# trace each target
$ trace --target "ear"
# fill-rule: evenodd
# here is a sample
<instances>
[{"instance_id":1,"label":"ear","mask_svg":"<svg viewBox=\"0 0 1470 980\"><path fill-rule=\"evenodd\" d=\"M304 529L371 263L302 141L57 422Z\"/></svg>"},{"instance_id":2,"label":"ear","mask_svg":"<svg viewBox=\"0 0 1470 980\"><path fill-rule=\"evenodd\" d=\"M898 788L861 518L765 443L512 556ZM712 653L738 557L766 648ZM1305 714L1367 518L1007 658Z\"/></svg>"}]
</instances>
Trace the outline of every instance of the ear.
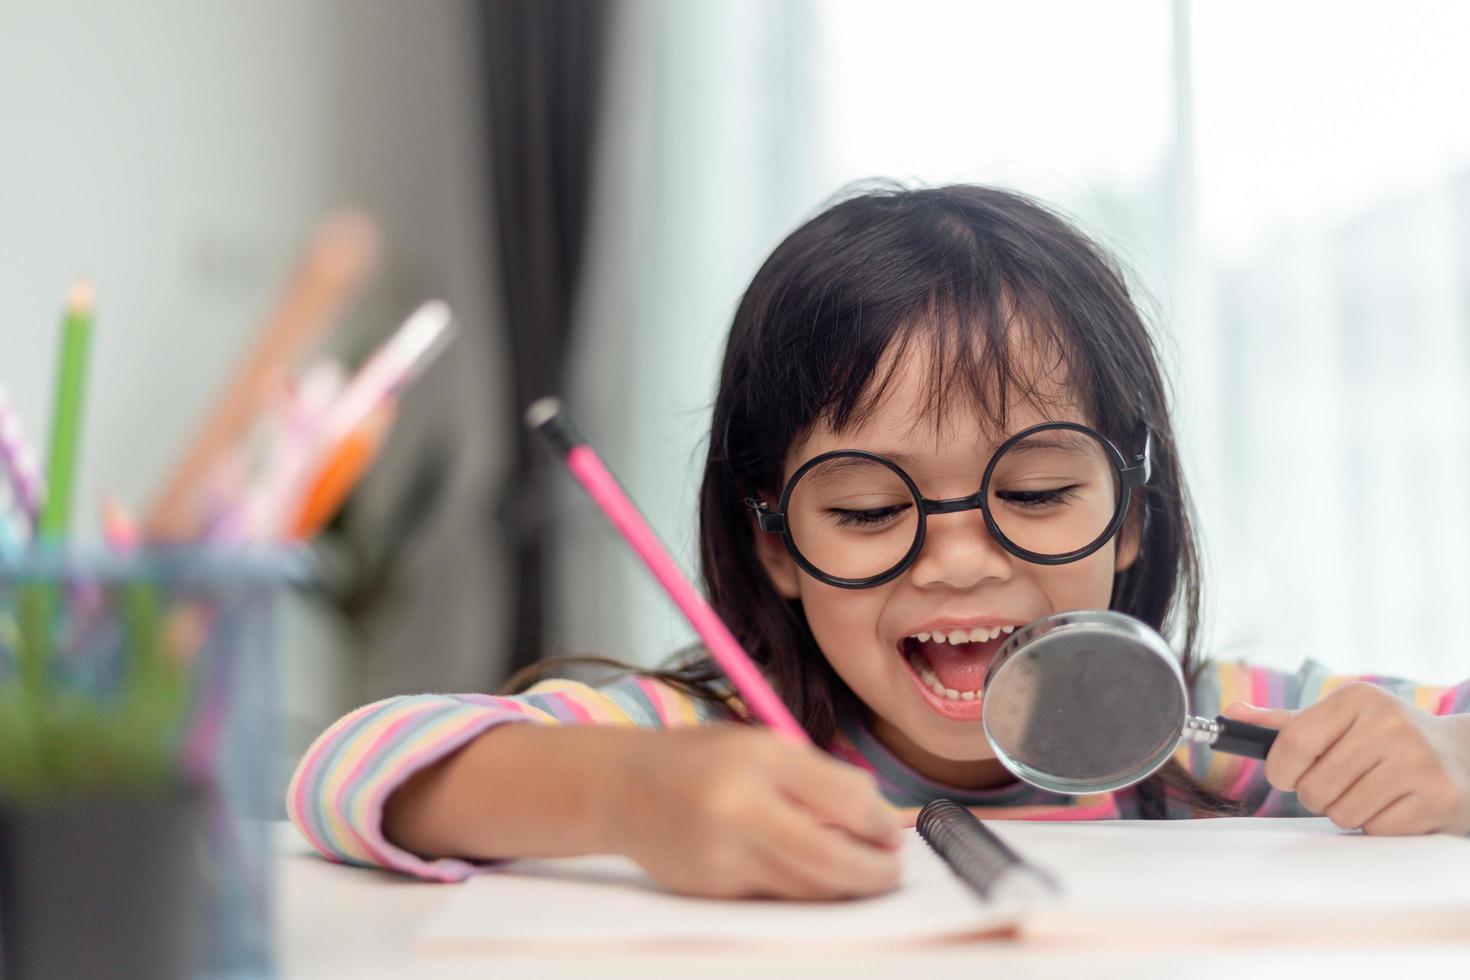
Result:
<instances>
[{"instance_id":1,"label":"ear","mask_svg":"<svg viewBox=\"0 0 1470 980\"><path fill-rule=\"evenodd\" d=\"M799 570L785 544L784 538L779 534L762 532L752 515L750 519L751 532L754 536L754 544L757 556L777 592L785 599L796 599L800 597L798 582Z\"/></svg>"},{"instance_id":2,"label":"ear","mask_svg":"<svg viewBox=\"0 0 1470 980\"><path fill-rule=\"evenodd\" d=\"M1146 517L1146 503L1141 496L1136 496L1130 501L1129 510L1118 536L1115 555L1115 574L1120 574L1128 570L1136 561L1141 551L1142 541L1147 522Z\"/></svg>"}]
</instances>

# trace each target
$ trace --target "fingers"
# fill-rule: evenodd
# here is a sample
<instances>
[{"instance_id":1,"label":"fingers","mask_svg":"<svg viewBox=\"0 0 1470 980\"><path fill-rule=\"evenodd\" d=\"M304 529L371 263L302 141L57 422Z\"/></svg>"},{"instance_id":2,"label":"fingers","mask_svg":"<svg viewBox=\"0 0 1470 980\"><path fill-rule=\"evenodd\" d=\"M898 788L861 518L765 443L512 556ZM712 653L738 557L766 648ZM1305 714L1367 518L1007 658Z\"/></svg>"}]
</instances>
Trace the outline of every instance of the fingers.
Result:
<instances>
[{"instance_id":1,"label":"fingers","mask_svg":"<svg viewBox=\"0 0 1470 980\"><path fill-rule=\"evenodd\" d=\"M1407 793L1389 803L1362 824L1364 834L1389 836L1398 835L1413 835L1433 832L1434 828L1417 805L1413 793Z\"/></svg>"},{"instance_id":2,"label":"fingers","mask_svg":"<svg viewBox=\"0 0 1470 980\"><path fill-rule=\"evenodd\" d=\"M724 733L728 758L720 765L702 768L692 787L691 802L701 815L691 839L698 842L698 874L684 861L664 862L666 851L656 843L641 857L656 877L677 889L728 897L757 895L801 899L830 899L872 894L893 887L900 874L901 815L883 799L873 775L808 747L796 746L763 732Z\"/></svg>"},{"instance_id":3,"label":"fingers","mask_svg":"<svg viewBox=\"0 0 1470 980\"><path fill-rule=\"evenodd\" d=\"M1398 800L1402 793L1394 767L1381 761L1372 766L1336 799L1319 811L1331 819L1334 824L1343 829L1362 829L1370 818Z\"/></svg>"},{"instance_id":4,"label":"fingers","mask_svg":"<svg viewBox=\"0 0 1470 980\"><path fill-rule=\"evenodd\" d=\"M716 897L741 898L766 898L815 901L823 899L849 897L847 893L827 894L811 879L792 866L779 855L766 850L748 856L749 865L746 871L747 883Z\"/></svg>"},{"instance_id":5,"label":"fingers","mask_svg":"<svg viewBox=\"0 0 1470 980\"><path fill-rule=\"evenodd\" d=\"M711 845L702 852L703 865L698 866L685 862L674 868L650 869L665 884L683 894L725 899L768 898L804 898L814 893L813 883L767 849L759 849L731 840L720 851Z\"/></svg>"},{"instance_id":6,"label":"fingers","mask_svg":"<svg viewBox=\"0 0 1470 980\"><path fill-rule=\"evenodd\" d=\"M1262 726L1278 729L1282 728L1297 712L1285 709L1272 709L1262 708L1240 701L1236 701L1229 704L1222 713L1228 718Z\"/></svg>"},{"instance_id":7,"label":"fingers","mask_svg":"<svg viewBox=\"0 0 1470 980\"><path fill-rule=\"evenodd\" d=\"M1342 795L1358 782L1362 776L1379 763L1383 756L1382 746L1376 743L1363 725L1355 724L1319 758L1315 760L1297 780L1296 792L1301 805L1313 813L1326 814ZM1363 814L1364 819L1372 814Z\"/></svg>"},{"instance_id":8,"label":"fingers","mask_svg":"<svg viewBox=\"0 0 1470 980\"><path fill-rule=\"evenodd\" d=\"M1458 760L1470 761L1470 743L1449 720L1429 716L1384 689L1359 682L1344 685L1301 712L1265 711L1238 704L1227 707L1226 716L1260 724L1279 724L1279 733L1266 761L1265 774L1272 787L1296 794L1305 810L1326 814L1338 827L1359 827L1368 834L1420 834L1470 826L1469 766L1458 765Z\"/></svg>"},{"instance_id":9,"label":"fingers","mask_svg":"<svg viewBox=\"0 0 1470 980\"><path fill-rule=\"evenodd\" d=\"M898 851L872 847L840 829L820 824L806 811L788 802L771 808L761 833L755 837L759 851L768 863L778 870L788 890L783 893L788 897L811 899L850 897L877 893L893 887L898 882L901 866Z\"/></svg>"},{"instance_id":10,"label":"fingers","mask_svg":"<svg viewBox=\"0 0 1470 980\"><path fill-rule=\"evenodd\" d=\"M814 750L804 750L787 755L788 765L781 767L780 786L788 795L827 821L860 839L882 848L895 848L902 836L902 816L883 799L871 773L834 760Z\"/></svg>"},{"instance_id":11,"label":"fingers","mask_svg":"<svg viewBox=\"0 0 1470 980\"><path fill-rule=\"evenodd\" d=\"M1267 757L1265 771L1268 781L1277 788L1287 792L1296 792L1299 781L1318 759L1322 757L1348 730L1362 707L1362 697L1345 687L1304 710L1292 714L1279 726L1280 731Z\"/></svg>"}]
</instances>

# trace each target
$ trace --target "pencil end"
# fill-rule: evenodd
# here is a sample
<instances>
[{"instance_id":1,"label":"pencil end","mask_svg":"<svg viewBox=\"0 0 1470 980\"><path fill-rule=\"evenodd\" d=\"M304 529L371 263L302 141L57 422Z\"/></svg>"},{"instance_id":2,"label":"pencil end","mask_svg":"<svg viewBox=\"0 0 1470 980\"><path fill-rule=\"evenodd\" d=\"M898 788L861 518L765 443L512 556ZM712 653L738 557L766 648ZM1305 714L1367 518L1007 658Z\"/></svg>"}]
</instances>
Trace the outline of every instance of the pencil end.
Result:
<instances>
[{"instance_id":1,"label":"pencil end","mask_svg":"<svg viewBox=\"0 0 1470 980\"><path fill-rule=\"evenodd\" d=\"M377 267L381 250L381 234L377 222L369 215L363 212L347 210L332 214L320 224L311 238L307 251L307 264L320 275L334 282L348 283L351 289L370 277Z\"/></svg>"},{"instance_id":2,"label":"pencil end","mask_svg":"<svg viewBox=\"0 0 1470 980\"><path fill-rule=\"evenodd\" d=\"M524 418L526 425L532 429L539 429L545 424L558 415L561 409L560 400L554 396L545 396L535 401L525 409Z\"/></svg>"},{"instance_id":3,"label":"pencil end","mask_svg":"<svg viewBox=\"0 0 1470 980\"><path fill-rule=\"evenodd\" d=\"M534 431L539 432L563 457L583 441L564 414L560 400L553 396L546 396L535 401L525 410L524 417L527 426Z\"/></svg>"}]
</instances>

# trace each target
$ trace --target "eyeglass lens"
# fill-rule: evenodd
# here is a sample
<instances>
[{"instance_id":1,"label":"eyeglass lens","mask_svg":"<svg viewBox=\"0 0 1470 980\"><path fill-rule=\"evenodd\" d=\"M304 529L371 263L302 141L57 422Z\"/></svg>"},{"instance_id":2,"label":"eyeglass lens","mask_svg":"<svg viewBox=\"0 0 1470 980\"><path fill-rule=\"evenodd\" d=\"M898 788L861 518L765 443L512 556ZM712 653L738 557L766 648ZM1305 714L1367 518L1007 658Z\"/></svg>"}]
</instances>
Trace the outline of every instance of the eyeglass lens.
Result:
<instances>
[{"instance_id":1,"label":"eyeglass lens","mask_svg":"<svg viewBox=\"0 0 1470 980\"><path fill-rule=\"evenodd\" d=\"M1119 473L1104 445L1094 435L1071 429L1046 429L1014 442L994 462L985 503L1000 533L1017 548L1043 556L1061 556L1086 548L1108 529L1122 500ZM896 470L874 459L839 454L808 469L794 485L786 508L788 529L795 547L809 563L830 577L855 580L881 576L900 563L912 548L919 532L920 501Z\"/></svg>"}]
</instances>

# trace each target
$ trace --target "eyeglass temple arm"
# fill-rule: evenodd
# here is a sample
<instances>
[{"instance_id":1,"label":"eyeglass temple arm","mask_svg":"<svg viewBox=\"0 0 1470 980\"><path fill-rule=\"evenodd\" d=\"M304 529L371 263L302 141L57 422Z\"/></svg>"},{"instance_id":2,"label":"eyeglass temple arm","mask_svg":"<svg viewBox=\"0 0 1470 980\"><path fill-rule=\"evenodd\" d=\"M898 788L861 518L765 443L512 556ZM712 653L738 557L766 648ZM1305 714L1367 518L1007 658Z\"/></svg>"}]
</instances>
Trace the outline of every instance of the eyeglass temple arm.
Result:
<instances>
[{"instance_id":1,"label":"eyeglass temple arm","mask_svg":"<svg viewBox=\"0 0 1470 980\"><path fill-rule=\"evenodd\" d=\"M1143 445L1141 452L1133 456L1134 465L1123 468L1120 474L1126 486L1140 486L1148 483L1151 476L1151 432L1144 426Z\"/></svg>"},{"instance_id":2,"label":"eyeglass temple arm","mask_svg":"<svg viewBox=\"0 0 1470 980\"><path fill-rule=\"evenodd\" d=\"M769 511L765 502L748 496L743 502L753 512L760 530L767 533L780 533L786 531L786 515L782 513L774 513Z\"/></svg>"}]
</instances>

